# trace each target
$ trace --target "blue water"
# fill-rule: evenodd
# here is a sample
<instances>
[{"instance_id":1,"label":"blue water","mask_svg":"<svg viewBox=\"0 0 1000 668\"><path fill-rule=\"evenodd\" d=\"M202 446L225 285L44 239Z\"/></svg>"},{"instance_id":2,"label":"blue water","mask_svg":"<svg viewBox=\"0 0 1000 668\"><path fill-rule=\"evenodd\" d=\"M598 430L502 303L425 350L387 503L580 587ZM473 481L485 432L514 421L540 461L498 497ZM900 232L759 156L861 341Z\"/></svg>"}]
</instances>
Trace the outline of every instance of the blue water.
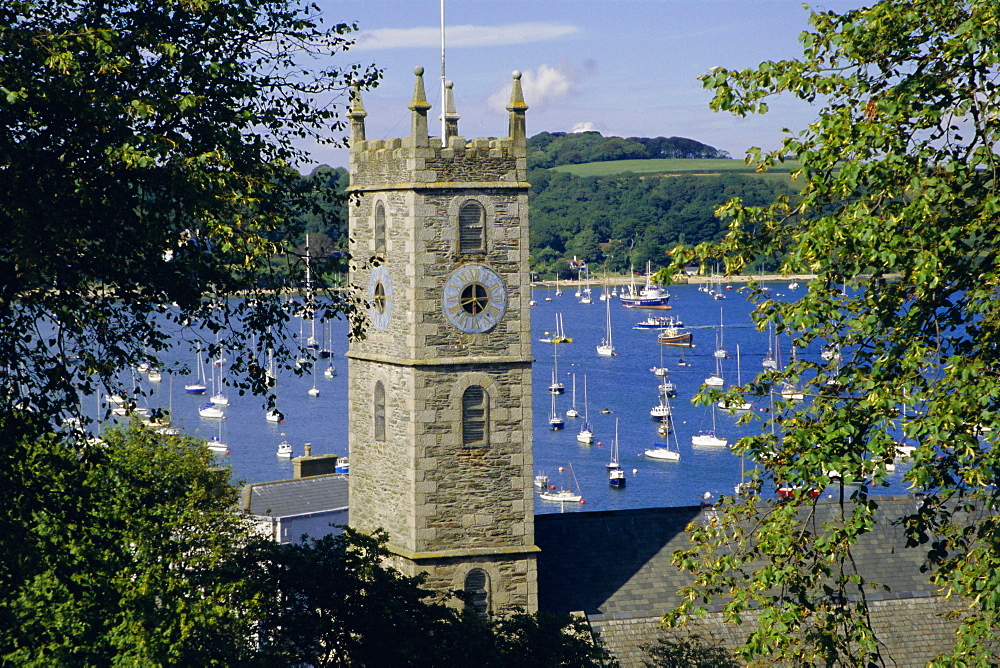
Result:
<instances>
[{"instance_id":1,"label":"blue water","mask_svg":"<svg viewBox=\"0 0 1000 668\"><path fill-rule=\"evenodd\" d=\"M536 499L536 513L689 505L698 503L705 492L729 495L740 478L740 459L727 448L692 447L691 435L712 425L710 408L692 405L691 399L715 368L715 337L721 314L724 347L730 352L722 367L727 386L737 383L736 346L740 346L742 378L745 382L762 369L761 362L767 351L767 336L753 328L749 317L752 307L734 285L724 300L715 300L694 285L671 286L671 311L628 310L612 299L611 310L616 358L597 357L596 346L605 335L605 303L595 298L592 305L581 304L568 288L557 298L552 290L534 290L538 305L532 308L534 452L535 471L549 474L552 485L574 487L568 475L571 466L586 503L561 505ZM251 483L292 477L291 461L276 456L278 442L288 439L298 457L307 441L312 444L312 453L347 455L347 360L343 355L347 345L347 323L332 322L337 374L331 380L318 373L319 397L307 396L314 378L282 374L278 381L278 406L285 415L284 424L268 423L259 397L230 395L225 421L202 419L196 411L208 398L183 393L186 377L174 377L172 392L168 375L154 389L149 405L166 407L172 393L174 421L188 434L206 439L221 435L231 454L219 456L220 462L231 466L237 479ZM648 412L658 401L658 379L649 368L660 363L660 350L679 395L672 400L680 462L650 461L640 454L655 442L664 442ZM584 414L584 378L586 374L590 420L595 433L593 446L579 445L575 439L581 419L566 418L566 429L553 432L548 427L551 404L547 388L551 380L554 347L558 347L558 373L567 390L555 399L561 416L572 404L572 374L576 374L576 408ZM693 349L658 345L655 330L635 330L632 325L651 314L679 317L694 335ZM624 489L609 487L606 470L618 419L620 460L628 475ZM717 409L717 432L733 443L763 423L737 426L733 415ZM557 312L563 315L565 332L574 343L554 345L537 341L554 328ZM888 493L901 493L906 464L897 464ZM785 283L775 283L771 290L781 298L795 298ZM819 346L802 354L819 359ZM601 408L610 408L614 413L600 414ZM789 350L786 338L781 350ZM681 358L690 366L678 366Z\"/></svg>"}]
</instances>

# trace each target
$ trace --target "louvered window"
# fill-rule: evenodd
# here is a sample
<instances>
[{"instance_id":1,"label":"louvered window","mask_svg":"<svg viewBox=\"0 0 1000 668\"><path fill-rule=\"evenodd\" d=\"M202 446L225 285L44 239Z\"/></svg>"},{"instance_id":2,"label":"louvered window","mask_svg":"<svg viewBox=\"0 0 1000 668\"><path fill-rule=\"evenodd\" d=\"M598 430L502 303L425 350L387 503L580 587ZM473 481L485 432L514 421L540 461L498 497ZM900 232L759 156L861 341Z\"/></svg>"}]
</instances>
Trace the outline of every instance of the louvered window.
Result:
<instances>
[{"instance_id":1,"label":"louvered window","mask_svg":"<svg viewBox=\"0 0 1000 668\"><path fill-rule=\"evenodd\" d=\"M469 571L466 577L464 589L470 596L468 604L477 613L484 616L488 613L490 604L489 581L488 574L482 569L477 568Z\"/></svg>"},{"instance_id":2,"label":"louvered window","mask_svg":"<svg viewBox=\"0 0 1000 668\"><path fill-rule=\"evenodd\" d=\"M485 210L479 202L470 201L462 205L459 214L459 250L464 253L471 252L484 252L485 216Z\"/></svg>"},{"instance_id":3,"label":"louvered window","mask_svg":"<svg viewBox=\"0 0 1000 668\"><path fill-rule=\"evenodd\" d=\"M386 232L385 209L383 204L380 200L376 205L375 212L374 241L374 251L377 253L383 253L386 249Z\"/></svg>"},{"instance_id":4,"label":"louvered window","mask_svg":"<svg viewBox=\"0 0 1000 668\"><path fill-rule=\"evenodd\" d=\"M374 437L376 441L386 441L386 401L384 385L381 381L375 383L374 396Z\"/></svg>"},{"instance_id":5,"label":"louvered window","mask_svg":"<svg viewBox=\"0 0 1000 668\"><path fill-rule=\"evenodd\" d=\"M462 444L467 447L488 446L488 394L481 386L471 386L463 393L462 420Z\"/></svg>"}]
</instances>

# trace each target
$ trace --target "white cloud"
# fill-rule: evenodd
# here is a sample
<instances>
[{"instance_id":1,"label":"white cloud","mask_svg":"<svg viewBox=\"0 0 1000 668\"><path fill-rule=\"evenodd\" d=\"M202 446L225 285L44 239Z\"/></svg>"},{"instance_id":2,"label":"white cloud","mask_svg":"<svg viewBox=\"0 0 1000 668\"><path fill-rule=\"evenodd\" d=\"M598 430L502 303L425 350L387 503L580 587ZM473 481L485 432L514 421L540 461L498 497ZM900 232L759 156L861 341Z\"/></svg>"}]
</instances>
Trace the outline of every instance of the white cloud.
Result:
<instances>
[{"instance_id":1,"label":"white cloud","mask_svg":"<svg viewBox=\"0 0 1000 668\"><path fill-rule=\"evenodd\" d=\"M585 122L579 122L574 124L569 132L572 133L577 133L597 131L596 125L593 122L587 121Z\"/></svg>"},{"instance_id":2,"label":"white cloud","mask_svg":"<svg viewBox=\"0 0 1000 668\"><path fill-rule=\"evenodd\" d=\"M575 92L576 72L572 67L564 63L554 66L543 64L534 71L523 71L521 82L525 101L529 108L540 108L552 101L570 96ZM505 109L510 97L511 87L509 83L500 91L490 96L488 101L491 107L501 111Z\"/></svg>"},{"instance_id":3,"label":"white cloud","mask_svg":"<svg viewBox=\"0 0 1000 668\"><path fill-rule=\"evenodd\" d=\"M487 46L503 46L553 40L577 32L577 26L539 23L522 23L497 26L456 25L446 27L446 47ZM389 28L361 32L356 39L356 43L350 50L405 48L420 47L437 47L441 44L439 27L418 27L401 29Z\"/></svg>"}]
</instances>

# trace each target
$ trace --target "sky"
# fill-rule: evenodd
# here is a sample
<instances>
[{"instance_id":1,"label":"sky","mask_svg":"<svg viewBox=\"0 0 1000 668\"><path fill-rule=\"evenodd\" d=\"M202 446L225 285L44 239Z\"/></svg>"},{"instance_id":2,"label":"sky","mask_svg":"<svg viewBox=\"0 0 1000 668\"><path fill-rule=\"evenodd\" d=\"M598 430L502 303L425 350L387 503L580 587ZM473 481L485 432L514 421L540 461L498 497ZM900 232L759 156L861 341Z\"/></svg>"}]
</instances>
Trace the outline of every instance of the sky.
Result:
<instances>
[{"instance_id":1,"label":"sky","mask_svg":"<svg viewBox=\"0 0 1000 668\"><path fill-rule=\"evenodd\" d=\"M784 128L802 129L816 116L816 107L790 98L771 101L769 114L744 119L709 110L710 91L703 89L698 76L717 66L734 70L768 61L801 56L798 35L808 27L808 10L796 0L445 0L445 76L453 82L461 137L505 136L507 129L506 111L512 71L521 70L529 134L597 130L605 136L684 137L706 143L741 159L749 147L778 148ZM316 0L329 22L357 22L356 44L347 52L334 55L333 64L372 63L385 70L380 86L363 94L368 140L407 136L415 66L424 66L431 134L440 134L441 38L440 0ZM347 166L347 151L318 145L306 147L317 164ZM842 12L862 5L858 0L821 0L809 6L815 10Z\"/></svg>"}]
</instances>

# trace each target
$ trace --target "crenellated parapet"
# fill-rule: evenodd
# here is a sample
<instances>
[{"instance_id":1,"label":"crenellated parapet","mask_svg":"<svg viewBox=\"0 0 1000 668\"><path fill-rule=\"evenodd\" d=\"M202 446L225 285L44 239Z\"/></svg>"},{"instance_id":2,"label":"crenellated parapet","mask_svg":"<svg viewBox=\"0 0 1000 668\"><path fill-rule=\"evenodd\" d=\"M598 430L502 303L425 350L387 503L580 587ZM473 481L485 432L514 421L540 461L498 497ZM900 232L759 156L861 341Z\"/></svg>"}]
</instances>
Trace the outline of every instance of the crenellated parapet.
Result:
<instances>
[{"instance_id":1,"label":"crenellated parapet","mask_svg":"<svg viewBox=\"0 0 1000 668\"><path fill-rule=\"evenodd\" d=\"M511 100L507 108L509 117L508 137L467 139L457 135L459 115L455 110L451 81L447 85L445 102L446 140L443 146L440 137L429 136L427 114L430 107L425 98L422 67L417 67L413 99L409 107L411 114L411 137L380 140L366 140L364 122L366 116L359 90L354 90L349 114L351 129L350 171L352 176L351 190L362 190L375 187L381 190L420 188L455 188L474 183L479 186L527 188L526 142L524 117L527 107L524 103L520 82L520 72L514 72Z\"/></svg>"}]
</instances>

